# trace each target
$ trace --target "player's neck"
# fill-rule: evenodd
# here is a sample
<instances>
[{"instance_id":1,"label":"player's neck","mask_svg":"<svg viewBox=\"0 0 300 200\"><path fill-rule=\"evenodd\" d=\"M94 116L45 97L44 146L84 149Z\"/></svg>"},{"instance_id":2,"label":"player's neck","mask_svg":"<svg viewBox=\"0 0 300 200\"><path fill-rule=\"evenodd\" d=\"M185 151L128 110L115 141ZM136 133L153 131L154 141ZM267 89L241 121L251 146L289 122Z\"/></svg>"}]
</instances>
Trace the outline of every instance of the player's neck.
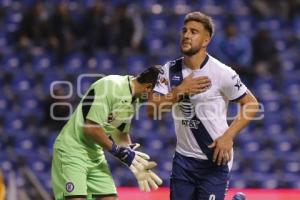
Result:
<instances>
[{"instance_id":1,"label":"player's neck","mask_svg":"<svg viewBox=\"0 0 300 200\"><path fill-rule=\"evenodd\" d=\"M134 97L136 93L138 88L137 87L137 81L135 77L134 79L130 80L130 83L129 83L131 87L131 93L133 97Z\"/></svg>"},{"instance_id":2,"label":"player's neck","mask_svg":"<svg viewBox=\"0 0 300 200\"><path fill-rule=\"evenodd\" d=\"M184 62L185 66L193 70L195 70L200 69L200 68L206 57L207 53L206 51L199 51L198 53L193 55L194 56L190 56L184 55Z\"/></svg>"},{"instance_id":3,"label":"player's neck","mask_svg":"<svg viewBox=\"0 0 300 200\"><path fill-rule=\"evenodd\" d=\"M134 97L138 96L142 93L145 92L145 89L143 85L138 82L136 78L135 78L131 80L130 83L132 91L132 96Z\"/></svg>"}]
</instances>

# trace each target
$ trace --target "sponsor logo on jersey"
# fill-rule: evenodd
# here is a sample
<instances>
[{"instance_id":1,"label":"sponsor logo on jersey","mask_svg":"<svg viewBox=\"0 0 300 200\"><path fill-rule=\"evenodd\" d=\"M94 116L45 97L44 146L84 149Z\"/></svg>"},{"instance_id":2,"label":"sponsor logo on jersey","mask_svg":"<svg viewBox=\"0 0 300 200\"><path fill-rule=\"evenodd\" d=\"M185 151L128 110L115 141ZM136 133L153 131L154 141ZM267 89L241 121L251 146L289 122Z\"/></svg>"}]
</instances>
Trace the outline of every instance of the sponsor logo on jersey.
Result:
<instances>
[{"instance_id":1,"label":"sponsor logo on jersey","mask_svg":"<svg viewBox=\"0 0 300 200\"><path fill-rule=\"evenodd\" d=\"M242 86L242 84L240 80L239 78L234 86L237 87L237 88L239 91Z\"/></svg>"},{"instance_id":2,"label":"sponsor logo on jersey","mask_svg":"<svg viewBox=\"0 0 300 200\"><path fill-rule=\"evenodd\" d=\"M200 124L200 121L196 120L182 120L182 125L186 126L192 129L198 129L198 125Z\"/></svg>"},{"instance_id":3,"label":"sponsor logo on jersey","mask_svg":"<svg viewBox=\"0 0 300 200\"><path fill-rule=\"evenodd\" d=\"M172 80L175 81L179 81L180 79L180 77L175 75L175 76L172 77Z\"/></svg>"},{"instance_id":4,"label":"sponsor logo on jersey","mask_svg":"<svg viewBox=\"0 0 300 200\"><path fill-rule=\"evenodd\" d=\"M191 103L189 98L188 97L184 97L180 102L179 104L180 110L181 110L183 114L186 119L191 119L195 114L195 109L192 103Z\"/></svg>"}]
</instances>

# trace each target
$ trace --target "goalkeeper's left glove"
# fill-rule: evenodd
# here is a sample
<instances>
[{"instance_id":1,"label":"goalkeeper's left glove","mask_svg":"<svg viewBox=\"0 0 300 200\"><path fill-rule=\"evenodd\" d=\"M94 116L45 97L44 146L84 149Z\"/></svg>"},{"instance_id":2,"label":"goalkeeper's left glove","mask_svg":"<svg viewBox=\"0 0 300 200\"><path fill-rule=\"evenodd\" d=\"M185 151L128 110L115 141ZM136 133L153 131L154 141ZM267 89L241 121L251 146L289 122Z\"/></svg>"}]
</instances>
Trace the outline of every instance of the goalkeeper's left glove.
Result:
<instances>
[{"instance_id":1,"label":"goalkeeper's left glove","mask_svg":"<svg viewBox=\"0 0 300 200\"><path fill-rule=\"evenodd\" d=\"M139 187L140 190L144 192L149 192L151 191L150 187L155 190L159 188L157 187L162 184L163 180L162 182L161 178L157 175L151 170L150 169L154 168L157 164L154 162L149 162L148 169L146 169L142 171L138 171L138 172L134 174L137 180Z\"/></svg>"},{"instance_id":2,"label":"goalkeeper's left glove","mask_svg":"<svg viewBox=\"0 0 300 200\"><path fill-rule=\"evenodd\" d=\"M140 144L138 143L131 143L133 144L129 144L128 147L129 147L133 150L135 150L140 147Z\"/></svg>"},{"instance_id":3,"label":"goalkeeper's left glove","mask_svg":"<svg viewBox=\"0 0 300 200\"><path fill-rule=\"evenodd\" d=\"M138 151L133 150L129 147L124 147L116 145L113 141L112 149L109 152L119 159L128 166L133 173L138 172L136 171L141 171L145 169L149 162L150 157L146 154Z\"/></svg>"},{"instance_id":4,"label":"goalkeeper's left glove","mask_svg":"<svg viewBox=\"0 0 300 200\"><path fill-rule=\"evenodd\" d=\"M140 190L144 192L148 192L151 191L150 187L155 190L157 189L159 185L161 185L163 181L162 182L161 178L157 175L151 170L149 169L152 169L157 166L156 162L150 161L146 167L145 170L141 171L137 171L134 175L137 180L139 187ZM130 144L129 147L134 150L136 150L141 145L138 143L132 143L134 144Z\"/></svg>"}]
</instances>

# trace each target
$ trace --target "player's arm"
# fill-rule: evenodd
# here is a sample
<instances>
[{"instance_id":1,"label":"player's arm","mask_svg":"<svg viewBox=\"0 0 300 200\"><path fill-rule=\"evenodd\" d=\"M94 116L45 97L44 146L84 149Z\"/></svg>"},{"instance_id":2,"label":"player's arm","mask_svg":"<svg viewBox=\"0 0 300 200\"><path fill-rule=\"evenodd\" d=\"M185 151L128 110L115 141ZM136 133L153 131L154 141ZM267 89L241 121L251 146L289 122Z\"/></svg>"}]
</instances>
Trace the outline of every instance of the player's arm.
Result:
<instances>
[{"instance_id":1,"label":"player's arm","mask_svg":"<svg viewBox=\"0 0 300 200\"><path fill-rule=\"evenodd\" d=\"M239 132L243 129L252 121L259 109L259 104L257 100L250 90L247 90L247 94L242 98L236 101L240 106L240 109L235 119L231 124L228 129L225 133L228 137L230 137L234 139Z\"/></svg>"},{"instance_id":2,"label":"player's arm","mask_svg":"<svg viewBox=\"0 0 300 200\"><path fill-rule=\"evenodd\" d=\"M85 135L91 138L98 144L105 149L111 152L114 144L114 141L107 136L105 132L100 125L95 122L92 121L87 119L85 123L84 130ZM127 133L118 133L117 136L117 141L119 141L115 144L117 145L124 146L122 147L129 146L131 143L131 139L129 134Z\"/></svg>"},{"instance_id":3,"label":"player's arm","mask_svg":"<svg viewBox=\"0 0 300 200\"><path fill-rule=\"evenodd\" d=\"M140 167L146 169L134 169L138 167L129 166L137 180L140 190L143 191L149 192L151 187L156 190L158 186L162 184L162 179L149 169L151 169L157 166L156 162L151 161L143 164L145 165ZM114 146L114 142L108 138L101 127L94 122L87 120L85 124L84 130L86 134L103 147L107 149L112 153ZM143 159L145 154L136 150L137 147L139 147L139 144L131 144L131 139L129 133L119 133L117 136L123 149L127 151L125 152L131 151L140 156L140 160ZM123 152L119 154L123 157L126 157L127 154ZM144 158L149 160L149 157ZM127 145L127 148L123 147ZM139 165L134 165L137 166Z\"/></svg>"},{"instance_id":4,"label":"player's arm","mask_svg":"<svg viewBox=\"0 0 300 200\"><path fill-rule=\"evenodd\" d=\"M111 96L110 91L107 86L114 83L111 83L106 80L100 80L94 84L94 87L89 89L87 94L82 101L82 112L84 120L83 129L84 135L92 139L96 144L98 144L105 149L111 150L113 144L106 134L103 128L102 129L103 124L107 121L108 116L111 110L111 103L113 99L112 94Z\"/></svg>"},{"instance_id":5,"label":"player's arm","mask_svg":"<svg viewBox=\"0 0 300 200\"><path fill-rule=\"evenodd\" d=\"M128 146L132 145L132 141L129 133L127 132L118 132L120 133L116 133L112 135L112 138L116 144L123 146Z\"/></svg>"},{"instance_id":6,"label":"player's arm","mask_svg":"<svg viewBox=\"0 0 300 200\"><path fill-rule=\"evenodd\" d=\"M218 163L218 165L222 164L226 164L227 162L231 160L231 150L233 146L233 142L237 134L251 122L259 109L259 104L255 97L250 90L247 90L246 95L243 96L243 97L236 101L240 106L240 110L238 111L237 116L223 135L215 140L212 145L208 147L215 148L213 157L213 161Z\"/></svg>"},{"instance_id":7,"label":"player's arm","mask_svg":"<svg viewBox=\"0 0 300 200\"><path fill-rule=\"evenodd\" d=\"M151 159L150 158L147 154L133 150L129 146L127 147L117 145L117 144L107 136L103 128L97 123L88 119L86 119L83 129L86 136L92 138L96 144L98 144L102 147L106 149L112 154L129 167L134 174L147 168L149 163L147 160Z\"/></svg>"},{"instance_id":8,"label":"player's arm","mask_svg":"<svg viewBox=\"0 0 300 200\"><path fill-rule=\"evenodd\" d=\"M130 134L127 132L122 133L118 134L119 140L120 140L120 144L124 146L128 145L132 143L131 140Z\"/></svg>"},{"instance_id":9,"label":"player's arm","mask_svg":"<svg viewBox=\"0 0 300 200\"><path fill-rule=\"evenodd\" d=\"M108 88L108 86L112 86L113 82L105 80L101 81L95 83L94 88L90 89L88 93L82 102L82 110L84 121L83 127L83 131L86 136L90 138L97 144L108 150L108 151L129 167L132 171L143 170L148 163L149 156L145 154L137 152L128 147L123 147L116 144L110 140L108 136L105 132L103 127L107 121L110 112L112 107L112 102L114 102L114 96Z\"/></svg>"},{"instance_id":10,"label":"player's arm","mask_svg":"<svg viewBox=\"0 0 300 200\"><path fill-rule=\"evenodd\" d=\"M184 95L189 95L201 93L205 91L210 87L211 83L208 77L207 76L203 76L195 78L193 77L193 73L190 74L190 75L183 79L183 80L180 85L172 89L172 91L166 94L160 94L159 92L157 93L154 92L150 94L149 101L154 103L157 105L165 104L167 105L168 103L172 105L174 103L178 101L179 101L183 94Z\"/></svg>"},{"instance_id":11,"label":"player's arm","mask_svg":"<svg viewBox=\"0 0 300 200\"><path fill-rule=\"evenodd\" d=\"M100 125L93 121L88 119L86 119L85 124L83 128L83 130L86 136L93 139L94 142L102 147L107 150L110 151L112 150L113 143L106 134L102 127Z\"/></svg>"},{"instance_id":12,"label":"player's arm","mask_svg":"<svg viewBox=\"0 0 300 200\"><path fill-rule=\"evenodd\" d=\"M173 104L177 102L185 95L189 95L196 94L204 92L211 86L211 82L207 76L203 76L195 78L193 77L193 73L192 73L184 79L183 80L180 85L174 88L168 93L164 94L160 93L159 89L154 88L154 92L150 93L148 103L149 101L149 105L147 108L147 112L149 117L153 117L155 112L156 113L161 112L162 109L166 108L170 108Z\"/></svg>"}]
</instances>

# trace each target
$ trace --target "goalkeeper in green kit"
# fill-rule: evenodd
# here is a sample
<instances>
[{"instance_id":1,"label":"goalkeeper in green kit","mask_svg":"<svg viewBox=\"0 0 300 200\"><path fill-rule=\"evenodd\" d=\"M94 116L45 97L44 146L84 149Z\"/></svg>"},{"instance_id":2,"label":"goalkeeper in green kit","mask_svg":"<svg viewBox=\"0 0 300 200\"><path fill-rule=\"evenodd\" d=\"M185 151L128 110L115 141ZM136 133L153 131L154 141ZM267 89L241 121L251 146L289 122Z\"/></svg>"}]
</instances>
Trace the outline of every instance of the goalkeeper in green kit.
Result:
<instances>
[{"instance_id":1,"label":"goalkeeper in green kit","mask_svg":"<svg viewBox=\"0 0 300 200\"><path fill-rule=\"evenodd\" d=\"M141 98L142 94L152 91L160 71L160 66L154 66L149 68L136 77L112 75L104 77L92 84L69 120L63 128L55 141L52 164L52 185L56 200L62 200L66 199L77 200L95 199L96 200L118 200L117 191L103 151L105 149L120 160L127 165L134 175L142 191L150 191L150 188L157 189L163 182L153 171L149 170L156 166L155 162L149 160L149 155L135 150L138 145L131 144L129 133L130 123L135 111L135 108ZM114 136L115 140L110 139L110 136Z\"/></svg>"}]
</instances>

